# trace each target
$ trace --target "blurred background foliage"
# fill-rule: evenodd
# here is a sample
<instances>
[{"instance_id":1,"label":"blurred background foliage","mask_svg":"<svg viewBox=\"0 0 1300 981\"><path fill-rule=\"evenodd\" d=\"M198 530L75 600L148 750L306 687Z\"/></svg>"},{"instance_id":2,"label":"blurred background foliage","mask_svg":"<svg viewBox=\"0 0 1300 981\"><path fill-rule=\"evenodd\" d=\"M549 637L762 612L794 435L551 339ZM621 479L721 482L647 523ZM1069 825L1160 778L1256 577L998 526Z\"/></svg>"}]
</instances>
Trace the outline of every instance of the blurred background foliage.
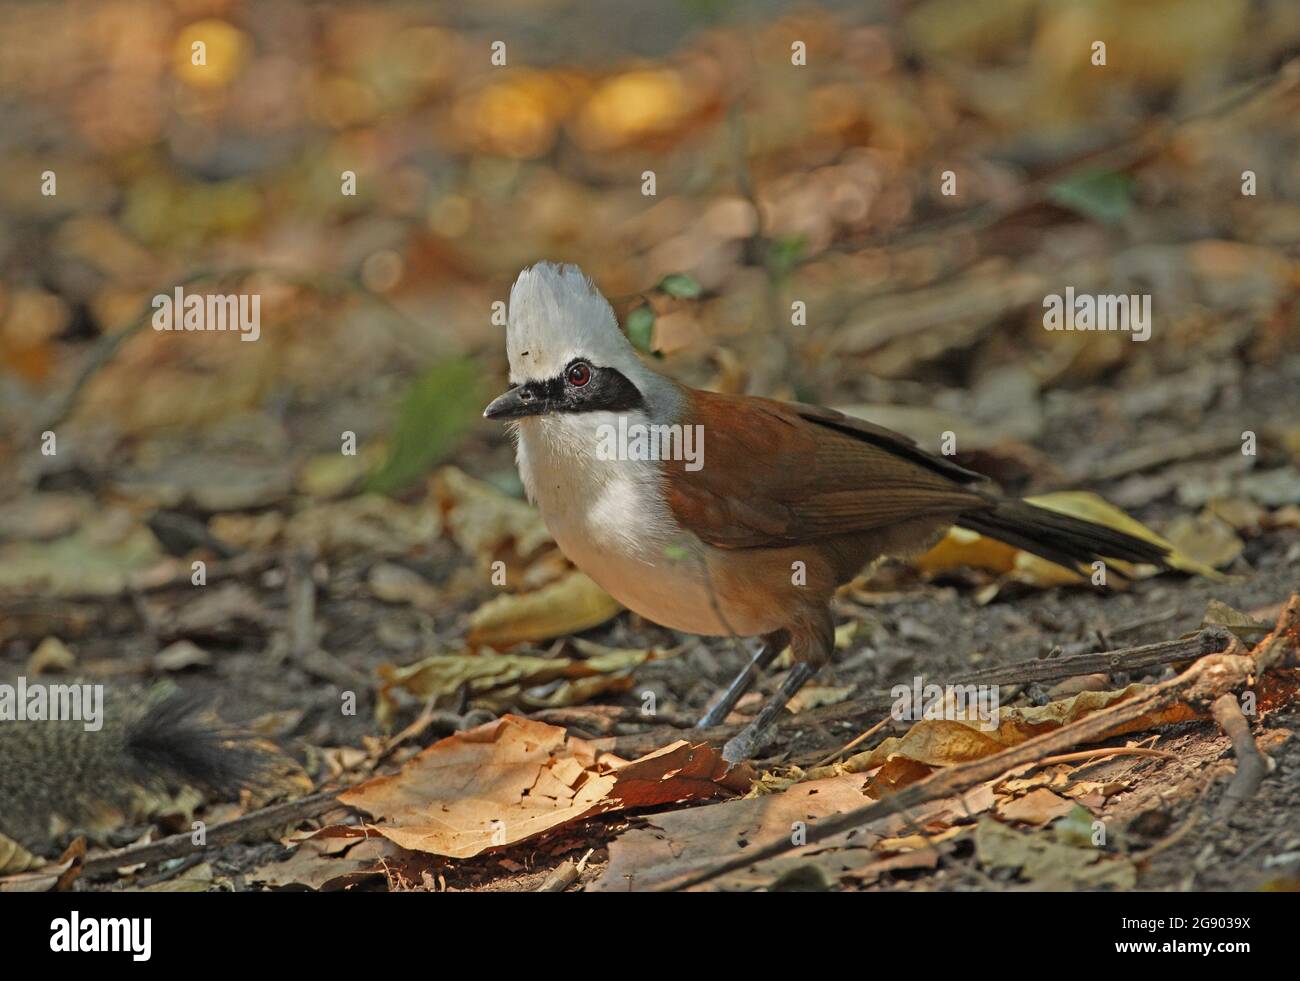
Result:
<instances>
[{"instance_id":1,"label":"blurred background foliage","mask_svg":"<svg viewBox=\"0 0 1300 981\"><path fill-rule=\"evenodd\" d=\"M1 491L84 485L85 474L106 475L118 492L148 484L174 505L198 482L252 481L240 504L271 502L291 489L329 495L362 486L397 492L449 454L507 483L510 459L499 428L474 421L480 402L504 383L503 333L490 314L521 267L543 258L577 261L613 299L639 347L659 353L670 374L714 388L843 403L935 406L1020 439L1039 438L1046 394L1124 377L1133 382L1229 361L1242 372L1295 350L1300 206L1300 88L1291 58L1300 42L1300 6L1289 0L901 0L831 4L506 0L469 4L105 0L0 4L0 410ZM263 326L259 342L139 329L149 298L195 276L193 288L261 293ZM1041 297L1065 287L1153 294L1158 328L1147 346L1122 336L1049 334L1041 328ZM58 430L59 456L39 456L37 435ZM342 432L356 433L359 455L337 461ZM57 196L39 194L43 172L57 174ZM1245 170L1257 174L1257 197L1240 193ZM806 303L807 325L790 325L793 302ZM343 172L356 172L356 196L341 194ZM1107 44L1105 67L1090 63L1096 40ZM506 65L492 65L492 43L505 42ZM206 65L191 64L193 42L206 45ZM955 174L956 195L940 193L943 172ZM655 172L656 195L642 194L644 171ZM791 64L795 41L805 45L807 65Z\"/></svg>"}]
</instances>

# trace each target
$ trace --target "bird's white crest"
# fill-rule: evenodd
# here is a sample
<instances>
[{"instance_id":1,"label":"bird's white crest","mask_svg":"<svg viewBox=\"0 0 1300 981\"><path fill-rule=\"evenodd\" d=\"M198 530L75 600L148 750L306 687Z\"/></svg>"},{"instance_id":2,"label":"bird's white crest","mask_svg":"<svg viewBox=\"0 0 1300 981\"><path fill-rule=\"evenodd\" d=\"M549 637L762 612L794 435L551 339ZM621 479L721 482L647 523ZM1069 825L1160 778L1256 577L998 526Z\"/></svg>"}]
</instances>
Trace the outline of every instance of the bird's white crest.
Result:
<instances>
[{"instance_id":1,"label":"bird's white crest","mask_svg":"<svg viewBox=\"0 0 1300 981\"><path fill-rule=\"evenodd\" d=\"M642 366L630 344L619 328L614 312L606 299L577 266L542 262L521 272L511 290L507 322L507 349L511 382L518 383L558 378L572 359L582 358L596 365L618 368L630 377L641 374Z\"/></svg>"}]
</instances>

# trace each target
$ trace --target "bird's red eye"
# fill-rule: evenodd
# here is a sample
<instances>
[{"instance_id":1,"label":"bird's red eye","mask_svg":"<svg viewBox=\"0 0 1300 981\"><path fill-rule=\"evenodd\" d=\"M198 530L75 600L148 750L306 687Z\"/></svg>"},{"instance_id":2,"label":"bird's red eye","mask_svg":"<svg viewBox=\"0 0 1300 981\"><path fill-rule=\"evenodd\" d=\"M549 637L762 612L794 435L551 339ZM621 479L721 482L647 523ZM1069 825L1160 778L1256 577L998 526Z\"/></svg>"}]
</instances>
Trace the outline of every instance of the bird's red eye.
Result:
<instances>
[{"instance_id":1,"label":"bird's red eye","mask_svg":"<svg viewBox=\"0 0 1300 981\"><path fill-rule=\"evenodd\" d=\"M569 367L567 374L568 382L576 387L581 387L586 385L590 381L591 373L591 369L586 363L578 362Z\"/></svg>"}]
</instances>

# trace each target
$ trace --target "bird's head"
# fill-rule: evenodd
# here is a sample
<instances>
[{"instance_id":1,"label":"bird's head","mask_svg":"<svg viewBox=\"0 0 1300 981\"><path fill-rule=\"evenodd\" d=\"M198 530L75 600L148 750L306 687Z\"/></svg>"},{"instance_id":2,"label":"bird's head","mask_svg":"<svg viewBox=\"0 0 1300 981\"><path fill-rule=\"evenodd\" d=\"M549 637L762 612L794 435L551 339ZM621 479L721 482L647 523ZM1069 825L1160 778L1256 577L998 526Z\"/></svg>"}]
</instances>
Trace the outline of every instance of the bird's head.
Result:
<instances>
[{"instance_id":1,"label":"bird's head","mask_svg":"<svg viewBox=\"0 0 1300 981\"><path fill-rule=\"evenodd\" d=\"M484 417L507 420L558 413L607 412L631 412L645 409L647 394L657 377L643 365L619 327L612 307L578 267L544 262L522 271L511 289L507 322L507 347L511 387L487 406Z\"/></svg>"}]
</instances>

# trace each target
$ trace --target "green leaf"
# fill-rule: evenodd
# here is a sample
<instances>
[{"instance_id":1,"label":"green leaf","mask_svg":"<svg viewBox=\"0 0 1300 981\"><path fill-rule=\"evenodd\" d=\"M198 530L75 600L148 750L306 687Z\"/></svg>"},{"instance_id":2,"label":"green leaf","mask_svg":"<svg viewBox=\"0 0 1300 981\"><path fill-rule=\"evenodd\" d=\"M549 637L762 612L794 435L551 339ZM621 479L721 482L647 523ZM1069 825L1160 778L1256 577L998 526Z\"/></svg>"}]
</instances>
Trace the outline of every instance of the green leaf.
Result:
<instances>
[{"instance_id":1,"label":"green leaf","mask_svg":"<svg viewBox=\"0 0 1300 981\"><path fill-rule=\"evenodd\" d=\"M390 494L401 490L415 482L456 448L464 434L479 416L484 402L477 365L467 359L454 359L437 363L409 386L400 403L388 458L367 482L368 490Z\"/></svg>"},{"instance_id":2,"label":"green leaf","mask_svg":"<svg viewBox=\"0 0 1300 981\"><path fill-rule=\"evenodd\" d=\"M1123 220L1131 209L1133 202L1132 196L1134 181L1129 175L1110 171L1092 171L1069 176L1051 186L1049 190L1049 197L1056 203L1102 223L1115 224Z\"/></svg>"},{"instance_id":3,"label":"green leaf","mask_svg":"<svg viewBox=\"0 0 1300 981\"><path fill-rule=\"evenodd\" d=\"M681 299L696 299L702 294L702 287L693 277L682 273L675 273L667 276L658 284L657 289L671 296Z\"/></svg>"},{"instance_id":4,"label":"green leaf","mask_svg":"<svg viewBox=\"0 0 1300 981\"><path fill-rule=\"evenodd\" d=\"M778 280L783 279L791 273L799 263L807 243L802 235L796 235L774 240L769 245L767 255L767 263L770 271Z\"/></svg>"},{"instance_id":5,"label":"green leaf","mask_svg":"<svg viewBox=\"0 0 1300 981\"><path fill-rule=\"evenodd\" d=\"M642 305L631 311L627 317L626 328L627 336L636 349L645 353L652 353L653 332L656 318L653 309L647 305Z\"/></svg>"}]
</instances>

